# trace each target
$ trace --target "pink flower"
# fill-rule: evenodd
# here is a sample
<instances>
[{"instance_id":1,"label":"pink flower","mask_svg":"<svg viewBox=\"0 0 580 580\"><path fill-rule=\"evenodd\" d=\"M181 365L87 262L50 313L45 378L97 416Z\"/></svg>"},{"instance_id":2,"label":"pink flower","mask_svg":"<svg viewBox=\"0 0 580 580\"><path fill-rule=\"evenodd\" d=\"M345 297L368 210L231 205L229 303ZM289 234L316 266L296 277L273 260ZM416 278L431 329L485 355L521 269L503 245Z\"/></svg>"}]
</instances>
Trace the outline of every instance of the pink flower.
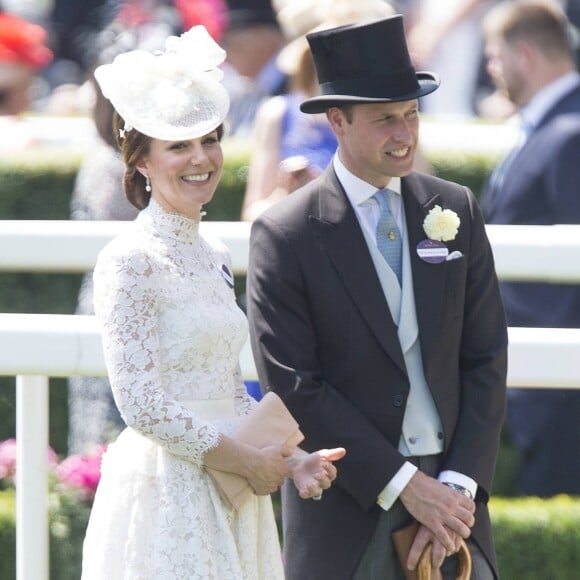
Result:
<instances>
[{"instance_id":1,"label":"pink flower","mask_svg":"<svg viewBox=\"0 0 580 580\"><path fill-rule=\"evenodd\" d=\"M17 443L15 439L11 438L0 443L0 479L14 479L16 470L17 447ZM53 449L49 447L47 451L47 457L49 469L53 469L57 465L58 461L57 455Z\"/></svg>"},{"instance_id":2,"label":"pink flower","mask_svg":"<svg viewBox=\"0 0 580 580\"><path fill-rule=\"evenodd\" d=\"M102 455L106 449L106 445L102 445L95 448L95 450L89 454L80 455L72 455L64 459L58 466L56 470L56 475L59 482L66 486L79 489L84 492L87 498L93 497L100 479L100 471Z\"/></svg>"},{"instance_id":3,"label":"pink flower","mask_svg":"<svg viewBox=\"0 0 580 580\"><path fill-rule=\"evenodd\" d=\"M47 452L48 456L48 462L49 470L51 470L55 468L58 464L58 456L54 450L50 447L49 447Z\"/></svg>"},{"instance_id":4,"label":"pink flower","mask_svg":"<svg viewBox=\"0 0 580 580\"><path fill-rule=\"evenodd\" d=\"M8 439L0 443L0 479L9 478L13 478L14 476L16 465L16 440L12 438L13 439Z\"/></svg>"}]
</instances>

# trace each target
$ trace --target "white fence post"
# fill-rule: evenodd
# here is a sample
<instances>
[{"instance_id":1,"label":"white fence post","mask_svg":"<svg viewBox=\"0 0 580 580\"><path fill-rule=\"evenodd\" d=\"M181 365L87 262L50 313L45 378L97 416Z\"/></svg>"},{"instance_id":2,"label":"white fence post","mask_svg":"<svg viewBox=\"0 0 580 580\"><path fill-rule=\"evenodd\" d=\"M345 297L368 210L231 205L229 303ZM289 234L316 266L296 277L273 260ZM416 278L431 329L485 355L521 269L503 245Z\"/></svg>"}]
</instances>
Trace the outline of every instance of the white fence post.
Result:
<instances>
[{"instance_id":1,"label":"white fence post","mask_svg":"<svg viewBox=\"0 0 580 580\"><path fill-rule=\"evenodd\" d=\"M48 483L48 433L49 379L45 376L21 376L16 377L17 414L16 429L17 451L17 465L18 473L16 479L17 543L17 579L22 580L49 580L49 544L47 487Z\"/></svg>"}]
</instances>

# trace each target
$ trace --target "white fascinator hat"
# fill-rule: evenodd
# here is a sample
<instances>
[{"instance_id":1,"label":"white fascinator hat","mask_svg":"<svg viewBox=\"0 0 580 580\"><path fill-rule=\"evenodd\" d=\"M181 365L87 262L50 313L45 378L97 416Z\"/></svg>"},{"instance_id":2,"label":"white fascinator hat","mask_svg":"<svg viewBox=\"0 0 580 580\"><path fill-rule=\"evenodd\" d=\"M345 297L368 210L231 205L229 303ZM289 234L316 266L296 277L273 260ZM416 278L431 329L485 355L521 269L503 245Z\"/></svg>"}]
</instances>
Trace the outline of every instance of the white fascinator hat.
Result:
<instances>
[{"instance_id":1,"label":"white fascinator hat","mask_svg":"<svg viewBox=\"0 0 580 580\"><path fill-rule=\"evenodd\" d=\"M118 55L112 63L99 66L94 74L104 96L111 101L112 105L125 122L124 131L135 129L147 136L162 140L175 141L199 138L213 131L224 121L229 109L229 99L227 91L221 83L224 74L218 67L225 59L226 53L211 37L202 25L193 28L179 36L169 36L165 42L165 50L153 53L143 50L134 50Z\"/></svg>"}]
</instances>

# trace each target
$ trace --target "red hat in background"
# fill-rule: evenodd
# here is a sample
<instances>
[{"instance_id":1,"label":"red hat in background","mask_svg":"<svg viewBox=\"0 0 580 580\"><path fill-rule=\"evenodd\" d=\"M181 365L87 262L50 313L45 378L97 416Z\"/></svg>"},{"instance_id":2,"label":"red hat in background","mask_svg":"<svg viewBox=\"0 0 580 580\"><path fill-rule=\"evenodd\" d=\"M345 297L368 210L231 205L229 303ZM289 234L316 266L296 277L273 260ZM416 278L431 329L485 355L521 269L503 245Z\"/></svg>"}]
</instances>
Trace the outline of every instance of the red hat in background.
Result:
<instances>
[{"instance_id":1,"label":"red hat in background","mask_svg":"<svg viewBox=\"0 0 580 580\"><path fill-rule=\"evenodd\" d=\"M214 40L219 41L228 22L227 15L227 6L224 0L174 0L174 5L176 10L179 14L182 21L182 26L185 31L196 25L203 25Z\"/></svg>"},{"instance_id":2,"label":"red hat in background","mask_svg":"<svg viewBox=\"0 0 580 580\"><path fill-rule=\"evenodd\" d=\"M53 58L53 53L45 44L47 33L45 29L38 25L23 19L15 15L0 11L0 64L18 64L27 66L33 69L40 69L47 65Z\"/></svg>"}]
</instances>

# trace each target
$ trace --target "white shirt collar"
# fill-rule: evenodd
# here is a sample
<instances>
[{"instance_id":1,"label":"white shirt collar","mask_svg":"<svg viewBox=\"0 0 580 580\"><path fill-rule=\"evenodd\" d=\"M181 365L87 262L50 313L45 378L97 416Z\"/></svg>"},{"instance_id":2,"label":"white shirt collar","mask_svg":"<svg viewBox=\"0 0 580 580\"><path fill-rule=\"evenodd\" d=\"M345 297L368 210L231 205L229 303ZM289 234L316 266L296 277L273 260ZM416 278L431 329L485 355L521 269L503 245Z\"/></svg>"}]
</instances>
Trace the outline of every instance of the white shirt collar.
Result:
<instances>
[{"instance_id":1,"label":"white shirt collar","mask_svg":"<svg viewBox=\"0 0 580 580\"><path fill-rule=\"evenodd\" d=\"M538 92L520 112L520 118L523 125L533 128L537 127L540 122L551 108L568 93L580 84L580 74L575 71L571 71L548 85Z\"/></svg>"},{"instance_id":2,"label":"white shirt collar","mask_svg":"<svg viewBox=\"0 0 580 580\"><path fill-rule=\"evenodd\" d=\"M349 200L354 207L358 206L369 200L377 191L376 187L361 179L356 176L347 169L341 161L338 152L333 156L333 166L337 176L344 189ZM388 188L399 194L401 193L401 177L391 177L388 186Z\"/></svg>"}]
</instances>

